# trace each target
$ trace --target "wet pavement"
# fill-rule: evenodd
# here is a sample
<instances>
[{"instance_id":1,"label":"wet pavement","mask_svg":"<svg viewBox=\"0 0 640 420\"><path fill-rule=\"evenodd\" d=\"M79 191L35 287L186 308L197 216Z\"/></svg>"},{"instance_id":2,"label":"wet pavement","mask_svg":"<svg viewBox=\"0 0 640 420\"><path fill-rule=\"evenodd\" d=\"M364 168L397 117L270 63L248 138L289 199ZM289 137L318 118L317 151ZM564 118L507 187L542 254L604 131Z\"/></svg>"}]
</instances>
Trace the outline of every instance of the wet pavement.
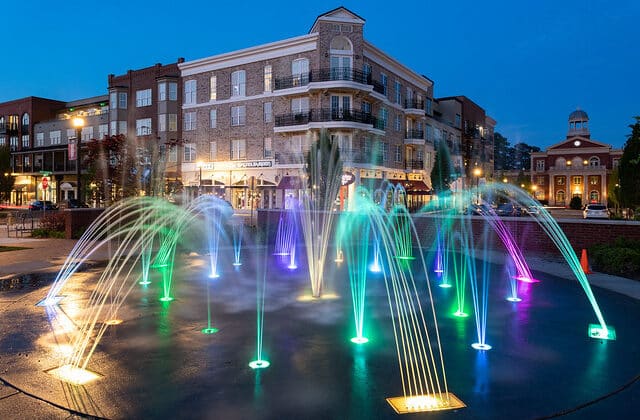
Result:
<instances>
[{"instance_id":1,"label":"wet pavement","mask_svg":"<svg viewBox=\"0 0 640 420\"><path fill-rule=\"evenodd\" d=\"M308 281L302 270L292 273L274 263L274 257L268 255L264 326L264 354L272 364L268 369L255 371L247 365L255 357L256 337L256 261L262 261L263 250L246 251L246 262L236 273L230 265L230 251L220 259L226 270L218 280L206 278L205 258L181 254L176 264L175 302L159 303L158 273L153 274L155 283L147 287L136 286L118 315L125 322L108 328L87 368L104 376L84 386L67 385L45 372L63 363L72 329L78 327L87 300L101 269L94 268L74 276L62 292L66 297L55 311L34 306L46 293L58 256L39 274L36 284L19 276L18 286L0 291L0 403L0 418L67 418L77 412L108 418L307 419L382 419L398 417L384 398L403 395L383 277L371 275L368 285L365 333L372 341L359 347L348 340L353 336L353 315L346 271L332 265L327 274L328 285L340 298L309 302L296 299L308 292ZM540 282L522 291L523 302L515 304L504 301L508 287L501 264L492 264L486 340L494 349L483 353L469 347L477 340L474 318L459 319L451 316L456 291L433 287L449 390L467 404L466 408L449 412L406 415L410 418L460 419L537 418L567 412L617 390L640 374L640 338L637 333L640 306L634 298L600 288L593 289L608 324L616 327L617 342L588 339L587 325L597 320L578 282L533 270ZM640 383L635 384L564 418L634 418L640 409ZM206 336L199 331L207 325L207 282L211 299L212 324L221 331ZM552 267L560 262L540 260L557 275L564 275ZM425 300L425 280L418 284ZM21 263L16 256L9 265ZM62 254L63 246L52 246Z\"/></svg>"}]
</instances>

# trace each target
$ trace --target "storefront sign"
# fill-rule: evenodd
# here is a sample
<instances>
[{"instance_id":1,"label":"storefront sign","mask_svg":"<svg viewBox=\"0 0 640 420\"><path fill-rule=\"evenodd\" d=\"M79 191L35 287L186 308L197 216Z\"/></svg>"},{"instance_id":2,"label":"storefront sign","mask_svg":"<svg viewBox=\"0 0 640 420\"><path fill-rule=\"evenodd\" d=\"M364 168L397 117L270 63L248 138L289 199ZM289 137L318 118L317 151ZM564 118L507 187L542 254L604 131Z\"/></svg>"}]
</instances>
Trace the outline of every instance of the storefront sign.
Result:
<instances>
[{"instance_id":1,"label":"storefront sign","mask_svg":"<svg viewBox=\"0 0 640 420\"><path fill-rule=\"evenodd\" d=\"M271 168L274 164L273 160L248 160L246 161L235 161L215 162L215 168L213 167L213 163L211 163L212 167L207 169L224 170L244 169L261 168Z\"/></svg>"},{"instance_id":2,"label":"storefront sign","mask_svg":"<svg viewBox=\"0 0 640 420\"><path fill-rule=\"evenodd\" d=\"M355 176L353 173L349 172L343 172L341 181L341 185L344 186L351 184L354 182L355 182Z\"/></svg>"}]
</instances>

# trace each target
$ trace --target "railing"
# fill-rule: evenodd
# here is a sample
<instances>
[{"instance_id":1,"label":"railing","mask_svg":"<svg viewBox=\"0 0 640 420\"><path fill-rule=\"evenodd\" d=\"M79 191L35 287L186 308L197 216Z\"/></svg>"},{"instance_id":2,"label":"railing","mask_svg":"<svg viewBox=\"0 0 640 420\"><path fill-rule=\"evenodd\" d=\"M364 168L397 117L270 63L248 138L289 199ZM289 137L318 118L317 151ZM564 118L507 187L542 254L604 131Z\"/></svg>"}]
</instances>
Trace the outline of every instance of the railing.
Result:
<instances>
[{"instance_id":1,"label":"railing","mask_svg":"<svg viewBox=\"0 0 640 420\"><path fill-rule=\"evenodd\" d=\"M302 74L289 76L288 77L276 78L274 81L274 90L286 89L295 87L299 86L303 86L307 85L310 81L311 77L311 73L307 72Z\"/></svg>"},{"instance_id":2,"label":"railing","mask_svg":"<svg viewBox=\"0 0 640 420\"><path fill-rule=\"evenodd\" d=\"M405 169L423 169L424 167L424 161L422 160L408 160L406 161L405 162Z\"/></svg>"},{"instance_id":3,"label":"railing","mask_svg":"<svg viewBox=\"0 0 640 420\"><path fill-rule=\"evenodd\" d=\"M356 122L376 126L378 125L378 119L368 113L353 109L348 109L340 110L323 108L321 109L313 109L306 111L279 115L275 117L275 126L278 127L296 125L303 125L312 122L345 121Z\"/></svg>"},{"instance_id":4,"label":"railing","mask_svg":"<svg viewBox=\"0 0 640 420\"><path fill-rule=\"evenodd\" d=\"M424 132L423 130L409 129L411 130L406 130L406 134L405 138L408 139L424 139Z\"/></svg>"},{"instance_id":5,"label":"railing","mask_svg":"<svg viewBox=\"0 0 640 420\"><path fill-rule=\"evenodd\" d=\"M355 69L351 67L337 67L335 68L325 68L311 71L303 74L277 78L274 81L274 90L286 89L300 86L304 86L312 82L341 81L349 81L359 83L365 85L372 85L374 91L384 94L384 86L379 82L372 79L371 75L360 70Z\"/></svg>"},{"instance_id":6,"label":"railing","mask_svg":"<svg viewBox=\"0 0 640 420\"><path fill-rule=\"evenodd\" d=\"M347 149L340 147L340 156L342 161L350 163L368 164L381 165L383 161L383 154L378 152L366 151L362 149Z\"/></svg>"},{"instance_id":7,"label":"railing","mask_svg":"<svg viewBox=\"0 0 640 420\"><path fill-rule=\"evenodd\" d=\"M405 99L405 103L404 105L405 109L417 109L424 110L424 101L413 98L414 99Z\"/></svg>"},{"instance_id":8,"label":"railing","mask_svg":"<svg viewBox=\"0 0 640 420\"><path fill-rule=\"evenodd\" d=\"M305 163L305 157L306 153L302 152L274 152L276 164L298 164Z\"/></svg>"}]
</instances>

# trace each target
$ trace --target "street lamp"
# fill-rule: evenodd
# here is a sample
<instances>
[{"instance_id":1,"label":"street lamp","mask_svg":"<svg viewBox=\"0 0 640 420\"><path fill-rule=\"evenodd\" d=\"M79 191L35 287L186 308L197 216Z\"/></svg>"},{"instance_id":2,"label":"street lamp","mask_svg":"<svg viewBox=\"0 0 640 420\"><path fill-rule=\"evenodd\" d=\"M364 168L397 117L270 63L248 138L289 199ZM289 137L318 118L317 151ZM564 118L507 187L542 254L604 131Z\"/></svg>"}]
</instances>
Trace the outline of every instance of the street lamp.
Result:
<instances>
[{"instance_id":1,"label":"street lamp","mask_svg":"<svg viewBox=\"0 0 640 420\"><path fill-rule=\"evenodd\" d=\"M532 195L535 199L536 197L536 193L538 186L534 184L534 186L533 184L531 188L532 190Z\"/></svg>"},{"instance_id":2,"label":"street lamp","mask_svg":"<svg viewBox=\"0 0 640 420\"><path fill-rule=\"evenodd\" d=\"M81 131L85 123L84 118L76 117L72 119L72 123L76 130L75 150L76 166L76 174L77 194L76 198L78 202L82 202L81 175L81 170L80 163L81 165L80 153Z\"/></svg>"},{"instance_id":3,"label":"street lamp","mask_svg":"<svg viewBox=\"0 0 640 420\"><path fill-rule=\"evenodd\" d=\"M199 176L198 191L198 195L201 195L202 193L201 189L202 187L202 172L203 162L201 161L197 161L196 165L199 169Z\"/></svg>"},{"instance_id":4,"label":"street lamp","mask_svg":"<svg viewBox=\"0 0 640 420\"><path fill-rule=\"evenodd\" d=\"M473 173L476 178L477 201L477 204L480 204L480 198L479 183L479 179L482 174L482 172L481 168L477 167L476 167L473 172Z\"/></svg>"}]
</instances>

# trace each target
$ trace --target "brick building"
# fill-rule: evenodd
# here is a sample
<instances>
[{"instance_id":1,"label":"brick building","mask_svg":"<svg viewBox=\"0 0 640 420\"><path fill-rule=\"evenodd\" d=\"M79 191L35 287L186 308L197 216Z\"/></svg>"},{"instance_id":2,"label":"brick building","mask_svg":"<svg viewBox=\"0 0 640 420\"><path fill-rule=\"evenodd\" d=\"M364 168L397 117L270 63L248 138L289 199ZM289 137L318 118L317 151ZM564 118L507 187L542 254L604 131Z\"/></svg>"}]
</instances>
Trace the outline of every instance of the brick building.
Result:
<instances>
[{"instance_id":1,"label":"brick building","mask_svg":"<svg viewBox=\"0 0 640 420\"><path fill-rule=\"evenodd\" d=\"M576 110L570 114L568 121L568 132L565 140L555 144L544 151L531 154L531 179L533 192L537 199L556 206L568 206L570 201L574 197L580 197L583 203L607 203L607 186L609 177L613 169L617 167L623 151L619 149L614 149L609 145L602 143L591 138L588 123L589 119L587 113L581 110Z\"/></svg>"},{"instance_id":2,"label":"brick building","mask_svg":"<svg viewBox=\"0 0 640 420\"><path fill-rule=\"evenodd\" d=\"M454 126L456 106L446 108L434 115L433 82L403 65L367 41L363 35L365 20L345 8L341 7L319 16L306 35L179 64L184 87L182 175L187 191L215 193L225 197L235 208L282 207L286 196L298 194L303 170L305 152L324 128L339 144L345 170L356 182L342 188L340 198L347 199L357 185L376 186L384 179L406 186L410 206L417 207L427 199L434 148L433 125L442 134L442 126L446 126L452 143L460 138L460 127Z\"/></svg>"}]
</instances>

